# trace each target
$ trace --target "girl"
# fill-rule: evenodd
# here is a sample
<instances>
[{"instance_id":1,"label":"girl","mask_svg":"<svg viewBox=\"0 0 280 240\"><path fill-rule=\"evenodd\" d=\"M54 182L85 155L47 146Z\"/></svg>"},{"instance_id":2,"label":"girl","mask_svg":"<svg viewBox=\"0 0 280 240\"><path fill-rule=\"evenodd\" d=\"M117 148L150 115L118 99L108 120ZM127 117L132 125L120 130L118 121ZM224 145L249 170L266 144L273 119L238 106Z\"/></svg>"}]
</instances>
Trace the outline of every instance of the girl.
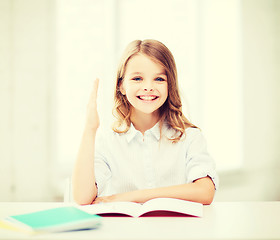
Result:
<instances>
[{"instance_id":1,"label":"girl","mask_svg":"<svg viewBox=\"0 0 280 240\"><path fill-rule=\"evenodd\" d=\"M202 135L200 130L190 122L182 113L181 102L178 89L177 74L174 58L166 46L155 40L136 40L129 44L122 58L118 68L114 98L115 102L114 113L117 119L112 130L98 130L99 124L96 101L99 79L94 80L92 93L88 105L87 118L78 155L73 172L73 198L79 204L88 204L115 201L123 201L144 202L153 198L162 197L176 198L208 204L212 202L218 182L214 166L214 162L207 152L205 140Z\"/></svg>"}]
</instances>

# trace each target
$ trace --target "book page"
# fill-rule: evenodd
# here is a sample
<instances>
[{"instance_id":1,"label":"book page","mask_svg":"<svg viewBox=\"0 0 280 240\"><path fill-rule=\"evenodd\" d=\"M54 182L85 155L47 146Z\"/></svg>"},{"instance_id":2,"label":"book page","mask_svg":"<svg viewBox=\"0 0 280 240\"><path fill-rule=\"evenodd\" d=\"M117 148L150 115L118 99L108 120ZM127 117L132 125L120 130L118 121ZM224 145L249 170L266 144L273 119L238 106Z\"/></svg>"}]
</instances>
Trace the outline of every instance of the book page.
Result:
<instances>
[{"instance_id":1,"label":"book page","mask_svg":"<svg viewBox=\"0 0 280 240\"><path fill-rule=\"evenodd\" d=\"M142 206L143 205L133 202L111 202L107 203L101 203L89 205L82 206L78 207L82 210L87 212L91 214L113 214L111 213L118 214L123 214L135 217L137 216L139 211Z\"/></svg>"},{"instance_id":2,"label":"book page","mask_svg":"<svg viewBox=\"0 0 280 240\"><path fill-rule=\"evenodd\" d=\"M155 198L144 203L139 213L139 216L152 211L166 211L185 214L200 217L202 217L203 213L203 205L199 203L182 200L178 199L168 198Z\"/></svg>"}]
</instances>

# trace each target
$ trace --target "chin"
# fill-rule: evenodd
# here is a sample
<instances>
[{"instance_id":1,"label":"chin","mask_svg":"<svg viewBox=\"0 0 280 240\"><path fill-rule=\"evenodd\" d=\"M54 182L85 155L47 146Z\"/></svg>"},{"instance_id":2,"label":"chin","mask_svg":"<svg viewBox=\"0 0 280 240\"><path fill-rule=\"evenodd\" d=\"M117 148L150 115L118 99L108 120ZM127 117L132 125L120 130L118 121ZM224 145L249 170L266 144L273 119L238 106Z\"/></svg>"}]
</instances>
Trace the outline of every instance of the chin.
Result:
<instances>
[{"instance_id":1,"label":"chin","mask_svg":"<svg viewBox=\"0 0 280 240\"><path fill-rule=\"evenodd\" d=\"M137 110L137 111L147 115L154 114L158 112L159 108L152 109L142 108L141 109L139 108L135 110Z\"/></svg>"}]
</instances>

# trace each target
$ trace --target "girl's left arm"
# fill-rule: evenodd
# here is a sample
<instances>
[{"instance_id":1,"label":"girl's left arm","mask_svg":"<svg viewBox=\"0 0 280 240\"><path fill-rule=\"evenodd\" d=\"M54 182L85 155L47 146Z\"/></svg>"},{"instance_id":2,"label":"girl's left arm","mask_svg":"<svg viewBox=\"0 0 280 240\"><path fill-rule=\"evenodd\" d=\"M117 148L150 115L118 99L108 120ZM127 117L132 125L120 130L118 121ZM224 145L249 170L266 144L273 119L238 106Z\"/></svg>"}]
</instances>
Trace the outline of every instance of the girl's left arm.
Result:
<instances>
[{"instance_id":1,"label":"girl's left arm","mask_svg":"<svg viewBox=\"0 0 280 240\"><path fill-rule=\"evenodd\" d=\"M164 197L169 198L174 198L196 202L198 202L207 205L211 204L213 200L215 193L215 187L213 182L210 177L205 177L198 179L191 183L184 184L158 188L138 190L124 193L116 194L111 196L103 197L97 197L94 203L102 202L121 201L130 201L135 202L142 203L154 198Z\"/></svg>"}]
</instances>

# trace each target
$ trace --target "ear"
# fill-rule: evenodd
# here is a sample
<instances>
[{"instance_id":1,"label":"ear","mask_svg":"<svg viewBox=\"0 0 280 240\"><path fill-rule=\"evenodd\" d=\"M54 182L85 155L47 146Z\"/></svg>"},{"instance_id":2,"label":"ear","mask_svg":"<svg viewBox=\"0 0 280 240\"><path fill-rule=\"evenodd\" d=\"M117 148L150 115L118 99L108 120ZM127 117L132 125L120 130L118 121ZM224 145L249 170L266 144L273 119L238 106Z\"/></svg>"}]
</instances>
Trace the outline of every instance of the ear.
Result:
<instances>
[{"instance_id":1,"label":"ear","mask_svg":"<svg viewBox=\"0 0 280 240\"><path fill-rule=\"evenodd\" d=\"M124 95L126 95L125 88L124 90L123 83L121 83L119 87L120 92Z\"/></svg>"}]
</instances>

